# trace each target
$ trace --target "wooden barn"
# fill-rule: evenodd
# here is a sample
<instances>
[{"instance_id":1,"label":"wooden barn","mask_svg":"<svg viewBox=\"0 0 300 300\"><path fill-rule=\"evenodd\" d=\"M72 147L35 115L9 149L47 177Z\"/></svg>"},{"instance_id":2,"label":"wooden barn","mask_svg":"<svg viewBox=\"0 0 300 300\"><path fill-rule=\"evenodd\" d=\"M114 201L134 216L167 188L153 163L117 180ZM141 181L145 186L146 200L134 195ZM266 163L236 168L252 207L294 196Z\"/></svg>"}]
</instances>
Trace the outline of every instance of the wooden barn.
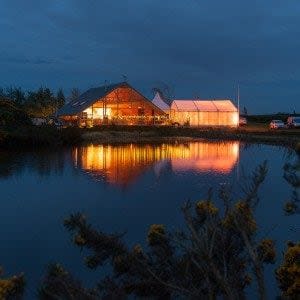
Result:
<instances>
[{"instance_id":1,"label":"wooden barn","mask_svg":"<svg viewBox=\"0 0 300 300\"><path fill-rule=\"evenodd\" d=\"M74 123L83 126L91 127L92 126L106 124L129 125L146 125L161 124L165 122L167 118L165 112L154 104L139 92L126 82L122 82L116 84L106 85L96 88L91 88L81 95L78 98L67 104L58 111L58 116L67 123Z\"/></svg>"},{"instance_id":2,"label":"wooden barn","mask_svg":"<svg viewBox=\"0 0 300 300\"><path fill-rule=\"evenodd\" d=\"M171 112L170 117L173 124L192 126L196 127L201 126L227 126L234 127L238 126L239 120L239 114L238 110L234 104L229 100L174 100L171 105Z\"/></svg>"}]
</instances>

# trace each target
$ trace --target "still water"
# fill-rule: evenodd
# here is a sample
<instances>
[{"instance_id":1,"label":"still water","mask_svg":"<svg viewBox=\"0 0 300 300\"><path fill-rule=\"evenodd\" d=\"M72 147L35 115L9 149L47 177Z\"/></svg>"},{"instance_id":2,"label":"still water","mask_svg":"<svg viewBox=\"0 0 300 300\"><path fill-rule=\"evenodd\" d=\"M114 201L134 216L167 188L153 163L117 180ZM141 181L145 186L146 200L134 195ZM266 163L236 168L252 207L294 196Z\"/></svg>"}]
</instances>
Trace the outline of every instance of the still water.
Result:
<instances>
[{"instance_id":1,"label":"still water","mask_svg":"<svg viewBox=\"0 0 300 300\"><path fill-rule=\"evenodd\" d=\"M245 145L238 142L215 142L202 141L195 142L163 144L92 145L60 150L55 152L40 151L27 153L13 152L0 152L0 263L6 271L6 275L24 272L27 280L26 299L35 299L36 289L49 262L60 262L77 277L90 284L97 277L94 271L89 271L84 267L80 251L71 244L70 237L62 225L64 218L75 212L84 212L92 224L106 232L127 232L126 240L130 246L136 243L144 244L148 227L153 223L164 224L171 230L183 226L183 219L179 209L186 200L196 201L205 198L208 188L212 187L216 190L223 184L231 184L233 196L238 199L246 176L250 174L257 165L267 159L269 168L268 176L260 192L261 199L256 212L257 220L262 229L261 236L269 236L276 240L279 256L286 240L296 240L299 233L300 222L297 216L285 216L282 208L285 201L291 196L292 188L283 180L283 167L285 163L297 160L296 155L282 148L273 146ZM274 276L269 276L270 296L276 296ZM272 275L271 267L266 270Z\"/></svg>"}]
</instances>

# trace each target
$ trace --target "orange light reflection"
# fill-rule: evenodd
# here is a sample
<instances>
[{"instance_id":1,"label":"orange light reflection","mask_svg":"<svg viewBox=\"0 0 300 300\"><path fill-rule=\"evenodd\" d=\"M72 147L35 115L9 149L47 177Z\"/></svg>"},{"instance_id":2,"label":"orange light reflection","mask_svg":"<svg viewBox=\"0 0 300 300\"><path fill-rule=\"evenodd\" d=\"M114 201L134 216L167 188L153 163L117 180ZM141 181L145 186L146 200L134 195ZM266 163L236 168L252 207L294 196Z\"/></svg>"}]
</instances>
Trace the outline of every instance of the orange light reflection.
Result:
<instances>
[{"instance_id":1,"label":"orange light reflection","mask_svg":"<svg viewBox=\"0 0 300 300\"><path fill-rule=\"evenodd\" d=\"M209 171L213 171L223 173L229 173L232 169L237 161L239 153L239 142L225 143L212 143L197 142L193 143L190 143L188 148L183 145L178 145L174 151L173 156L171 160L172 168L175 171L196 170L204 172Z\"/></svg>"},{"instance_id":2,"label":"orange light reflection","mask_svg":"<svg viewBox=\"0 0 300 300\"><path fill-rule=\"evenodd\" d=\"M75 148L73 152L73 159L75 166L82 169L93 176L105 180L107 183L125 186L136 180L140 176L149 168L157 166L159 162L168 162L171 166L173 171L183 171L194 170L200 172L206 172L211 171L219 173L229 173L235 165L238 159L239 153L239 142L228 142L224 143L210 142L188 142L190 143L146 145L131 144L123 145L93 145Z\"/></svg>"}]
</instances>

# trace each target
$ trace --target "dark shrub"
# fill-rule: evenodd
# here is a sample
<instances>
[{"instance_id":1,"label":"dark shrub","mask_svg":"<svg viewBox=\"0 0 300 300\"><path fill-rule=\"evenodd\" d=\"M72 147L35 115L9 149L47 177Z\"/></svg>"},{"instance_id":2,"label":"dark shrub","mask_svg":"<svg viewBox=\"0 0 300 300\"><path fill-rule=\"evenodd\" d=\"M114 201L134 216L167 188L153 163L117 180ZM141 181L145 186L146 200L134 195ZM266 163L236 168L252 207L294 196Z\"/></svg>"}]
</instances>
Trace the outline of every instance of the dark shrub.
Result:
<instances>
[{"instance_id":1,"label":"dark shrub","mask_svg":"<svg viewBox=\"0 0 300 300\"><path fill-rule=\"evenodd\" d=\"M62 144L71 145L79 143L81 140L81 129L77 127L70 127L66 128L59 130Z\"/></svg>"},{"instance_id":2,"label":"dark shrub","mask_svg":"<svg viewBox=\"0 0 300 300\"><path fill-rule=\"evenodd\" d=\"M8 99L1 98L0 101L0 126L5 127L15 126L22 125L30 125L31 121L27 114L10 100Z\"/></svg>"}]
</instances>

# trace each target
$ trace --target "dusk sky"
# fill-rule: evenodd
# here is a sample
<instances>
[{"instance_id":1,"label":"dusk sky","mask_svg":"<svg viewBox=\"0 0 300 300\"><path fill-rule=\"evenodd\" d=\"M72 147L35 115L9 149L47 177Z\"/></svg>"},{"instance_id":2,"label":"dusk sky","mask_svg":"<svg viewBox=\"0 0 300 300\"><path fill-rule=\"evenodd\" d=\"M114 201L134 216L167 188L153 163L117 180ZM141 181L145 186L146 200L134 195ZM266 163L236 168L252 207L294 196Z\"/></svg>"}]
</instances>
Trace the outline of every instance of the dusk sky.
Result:
<instances>
[{"instance_id":1,"label":"dusk sky","mask_svg":"<svg viewBox=\"0 0 300 300\"><path fill-rule=\"evenodd\" d=\"M0 62L0 86L20 86L26 89L35 89L42 85L55 89L62 87L67 94L74 86L83 91L88 88L102 85L106 79L110 83L122 81L125 74L131 84L150 98L152 87L168 84L176 98L229 98L235 100L237 85L240 84L241 106L246 106L249 113L258 113L300 110L300 0L267 0L263 1L219 0L175 0L171 1L149 0L116 1L108 0L53 0L49 1L33 0L0 0L0 31L1 35Z\"/></svg>"}]
</instances>

